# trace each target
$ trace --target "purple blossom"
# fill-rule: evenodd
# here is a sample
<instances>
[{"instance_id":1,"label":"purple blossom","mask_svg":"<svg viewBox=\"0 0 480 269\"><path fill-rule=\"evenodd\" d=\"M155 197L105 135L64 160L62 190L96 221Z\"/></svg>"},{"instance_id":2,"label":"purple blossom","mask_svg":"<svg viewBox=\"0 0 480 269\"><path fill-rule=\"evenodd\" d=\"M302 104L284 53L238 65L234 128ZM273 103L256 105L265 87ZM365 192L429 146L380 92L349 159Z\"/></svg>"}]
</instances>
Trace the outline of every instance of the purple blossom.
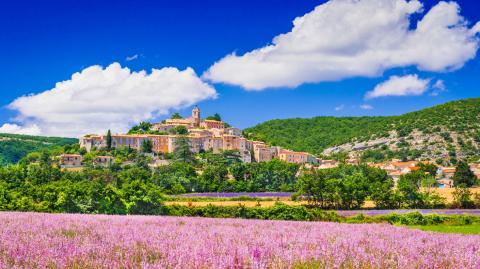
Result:
<instances>
[{"instance_id":1,"label":"purple blossom","mask_svg":"<svg viewBox=\"0 0 480 269\"><path fill-rule=\"evenodd\" d=\"M184 194L180 196L187 197L199 197L220 198L231 198L244 196L251 197L256 197L260 198L262 197L266 198L271 197L285 197L289 198L294 193L290 192L222 192L214 193L216 192L212 192L208 193L194 193Z\"/></svg>"},{"instance_id":2,"label":"purple blossom","mask_svg":"<svg viewBox=\"0 0 480 269\"><path fill-rule=\"evenodd\" d=\"M254 220L194 218L177 217L85 215L26 213L13 213L5 212L0 214L0 268L290 268L294 267L309 268L480 268L480 235L467 235L434 233L383 224L347 224L316 222L270 221Z\"/></svg>"}]
</instances>

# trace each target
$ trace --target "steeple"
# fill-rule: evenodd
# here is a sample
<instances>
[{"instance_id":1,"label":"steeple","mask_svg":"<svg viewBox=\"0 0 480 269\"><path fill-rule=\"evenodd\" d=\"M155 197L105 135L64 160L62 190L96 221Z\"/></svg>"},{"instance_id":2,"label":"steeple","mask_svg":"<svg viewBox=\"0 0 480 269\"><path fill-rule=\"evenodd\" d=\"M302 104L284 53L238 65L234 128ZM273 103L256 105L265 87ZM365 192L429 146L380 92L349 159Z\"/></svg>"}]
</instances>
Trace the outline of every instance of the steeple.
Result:
<instances>
[{"instance_id":1,"label":"steeple","mask_svg":"<svg viewBox=\"0 0 480 269\"><path fill-rule=\"evenodd\" d=\"M200 115L200 109L195 104L195 106L192 110L192 117L194 124L195 127L199 127L200 125L201 116Z\"/></svg>"}]
</instances>

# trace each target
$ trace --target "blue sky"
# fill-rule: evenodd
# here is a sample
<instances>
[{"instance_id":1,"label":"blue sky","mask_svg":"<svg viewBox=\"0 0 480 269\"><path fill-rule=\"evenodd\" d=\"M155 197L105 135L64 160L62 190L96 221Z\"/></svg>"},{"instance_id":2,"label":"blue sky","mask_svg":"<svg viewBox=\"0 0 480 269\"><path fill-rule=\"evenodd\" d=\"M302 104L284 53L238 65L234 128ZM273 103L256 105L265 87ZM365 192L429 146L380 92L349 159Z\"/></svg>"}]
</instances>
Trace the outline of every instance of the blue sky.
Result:
<instances>
[{"instance_id":1,"label":"blue sky","mask_svg":"<svg viewBox=\"0 0 480 269\"><path fill-rule=\"evenodd\" d=\"M23 126L40 122L54 124L55 120L36 119L21 106L14 108L8 106L21 96L41 93L56 87L56 83L71 79L73 74L94 65L106 67L115 62L134 71L174 67L180 70L191 67L199 77L215 63L234 52L239 56L272 43L273 37L292 31L292 20L309 12L326 1L273 1L44 1L21 1L6 1L0 4L0 91L1 95L0 126L5 123ZM471 60L461 61L463 66L452 71L447 68L422 68L415 64L387 67L373 75L354 75L314 82L320 74L314 74L297 86L275 86L252 90L240 85L230 85L235 78L220 76L214 79L201 79L216 91L216 99L207 89L203 92L211 97L191 99L163 107L163 113L177 111L188 114L192 103L198 103L204 116L218 112L228 122L242 129L270 119L332 115L337 116L394 115L412 111L453 100L479 96L480 72L480 61L478 56ZM392 76L400 77L414 74L430 84L419 94L404 96L386 96L365 100L365 95L379 84L388 80ZM460 14L470 23L465 27L470 29L480 18L480 13L474 1L456 1L461 8ZM424 12L413 14L410 19L411 25L424 16L439 1L422 1ZM76 128L62 123L55 129L39 133L50 135L69 135L75 133L61 132L59 128ZM437 80L444 85L437 95L432 96ZM155 119L166 118L165 114L154 112L147 117ZM55 107L59 104L36 102L38 106ZM132 88L132 96L137 92ZM30 102L21 105L30 106Z\"/></svg>"}]
</instances>

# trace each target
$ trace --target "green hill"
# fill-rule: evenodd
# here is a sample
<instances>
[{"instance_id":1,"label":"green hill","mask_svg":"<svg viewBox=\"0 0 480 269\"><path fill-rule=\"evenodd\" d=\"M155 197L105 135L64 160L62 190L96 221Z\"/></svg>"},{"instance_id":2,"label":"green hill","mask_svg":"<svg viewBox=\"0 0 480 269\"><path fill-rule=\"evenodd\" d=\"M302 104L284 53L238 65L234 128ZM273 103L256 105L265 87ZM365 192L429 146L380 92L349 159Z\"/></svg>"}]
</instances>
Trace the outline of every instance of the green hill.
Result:
<instances>
[{"instance_id":1,"label":"green hill","mask_svg":"<svg viewBox=\"0 0 480 269\"><path fill-rule=\"evenodd\" d=\"M250 138L264 141L268 143L299 151L305 151L315 154L322 154L327 148L333 153L332 147L343 145L345 150L358 148L362 145L369 145L367 142L384 138L377 146L382 145L383 149L398 150L401 146L422 151L429 151L430 155L455 154L462 154L467 155L478 154L480 141L480 98L475 98L451 102L426 109L398 116L378 117L316 117L307 119L298 118L268 121L244 130L245 135Z\"/></svg>"},{"instance_id":2,"label":"green hill","mask_svg":"<svg viewBox=\"0 0 480 269\"><path fill-rule=\"evenodd\" d=\"M78 143L78 139L68 138L51 137L31 136L27 135L7 134L0 134L0 165L15 163L23 157L30 152L36 151L40 151L44 149L50 149L68 144Z\"/></svg>"}]
</instances>

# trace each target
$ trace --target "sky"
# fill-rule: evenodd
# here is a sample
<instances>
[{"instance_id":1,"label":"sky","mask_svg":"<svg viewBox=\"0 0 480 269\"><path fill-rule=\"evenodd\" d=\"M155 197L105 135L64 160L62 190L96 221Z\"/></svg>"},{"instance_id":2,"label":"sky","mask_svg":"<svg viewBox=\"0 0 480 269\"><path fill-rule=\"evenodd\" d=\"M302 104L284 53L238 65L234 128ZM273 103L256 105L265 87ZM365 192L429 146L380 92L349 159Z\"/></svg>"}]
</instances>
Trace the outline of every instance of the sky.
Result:
<instances>
[{"instance_id":1,"label":"sky","mask_svg":"<svg viewBox=\"0 0 480 269\"><path fill-rule=\"evenodd\" d=\"M101 133L110 128L115 134L123 132L139 121L157 122L176 111L188 116L193 105L201 107L203 117L218 112L225 121L241 129L272 119L323 116L365 116L396 115L463 98L480 97L480 60L477 55L480 42L480 11L474 1L361 0L301 1L294 0L234 1L209 0L201 1L18 1L0 2L0 132L76 137L89 133Z\"/></svg>"}]
</instances>

